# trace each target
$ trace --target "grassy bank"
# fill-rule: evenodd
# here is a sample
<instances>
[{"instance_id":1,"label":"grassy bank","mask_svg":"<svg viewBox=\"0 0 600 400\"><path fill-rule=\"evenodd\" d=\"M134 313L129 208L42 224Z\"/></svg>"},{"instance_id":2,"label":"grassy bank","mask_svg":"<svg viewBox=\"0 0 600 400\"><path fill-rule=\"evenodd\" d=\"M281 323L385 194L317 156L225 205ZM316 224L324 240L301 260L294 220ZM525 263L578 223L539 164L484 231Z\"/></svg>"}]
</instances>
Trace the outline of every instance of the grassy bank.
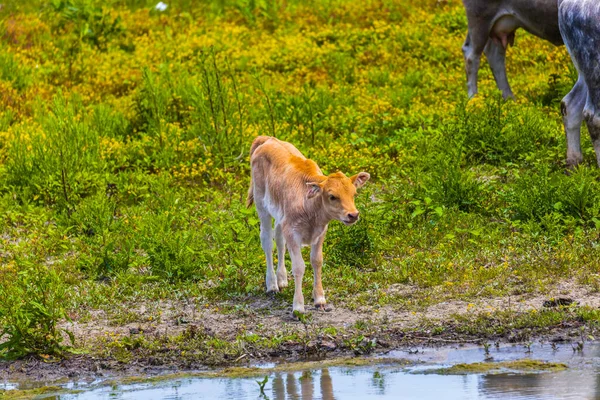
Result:
<instances>
[{"instance_id":1,"label":"grassy bank","mask_svg":"<svg viewBox=\"0 0 600 400\"><path fill-rule=\"evenodd\" d=\"M567 52L521 31L508 56L509 77L519 100L505 103L500 99L488 67L482 65L480 96L467 103L461 47L466 31L466 19L460 1L276 1L173 1L163 13L142 0L58 0L50 2L6 2L0 10L3 34L0 40L0 301L0 355L11 359L29 354L61 355L67 346L94 352L94 346L68 326L93 321L99 310L111 317L102 320L117 327L161 317L161 309L145 315L138 307L169 301L226 315L244 316L248 302L264 299L264 255L260 247L258 218L243 203L249 182L248 149L257 134L273 135L291 142L328 172L370 172L373 179L357 198L362 220L350 229L332 222L325 246L324 287L330 302L351 312L363 308L413 311L443 301L470 301L477 298L543 292L559 281L573 281L595 291L600 287L598 239L600 220L600 185L590 142L583 133L585 163L569 175L565 175L565 144L558 104L576 79ZM234 346L231 341L199 335L209 350ZM278 295L275 305L292 304L292 289ZM587 313L586 324L599 320L595 313ZM411 287L411 292L390 290L399 285ZM180 350L192 343L183 337ZM313 283L307 273L306 289Z\"/></svg>"}]
</instances>

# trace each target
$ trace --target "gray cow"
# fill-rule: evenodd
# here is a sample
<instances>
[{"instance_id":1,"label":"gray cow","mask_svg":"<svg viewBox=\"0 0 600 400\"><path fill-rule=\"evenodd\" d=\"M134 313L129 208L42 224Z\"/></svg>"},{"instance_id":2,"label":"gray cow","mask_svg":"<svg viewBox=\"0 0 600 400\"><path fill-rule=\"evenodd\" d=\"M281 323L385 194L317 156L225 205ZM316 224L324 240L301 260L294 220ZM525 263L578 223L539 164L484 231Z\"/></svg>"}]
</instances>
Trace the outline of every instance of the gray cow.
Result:
<instances>
[{"instance_id":1,"label":"gray cow","mask_svg":"<svg viewBox=\"0 0 600 400\"><path fill-rule=\"evenodd\" d=\"M505 57L507 46L513 44L515 32L518 28L523 28L531 33L556 45L562 45L562 41L558 25L558 15L557 0L463 0L468 22L468 33L462 49L464 54L467 77L468 92L469 98L477 94L477 79L481 56L484 52L490 65L498 87L502 92L504 98L514 97L506 76Z\"/></svg>"},{"instance_id":2,"label":"gray cow","mask_svg":"<svg viewBox=\"0 0 600 400\"><path fill-rule=\"evenodd\" d=\"M562 36L579 75L578 80L569 94L563 99L561 107L567 138L567 165L571 167L576 165L582 161L582 156L580 144L580 130L582 122L585 118L595 151L598 164L600 167L600 2L596 0L558 0L559 10L559 23Z\"/></svg>"}]
</instances>

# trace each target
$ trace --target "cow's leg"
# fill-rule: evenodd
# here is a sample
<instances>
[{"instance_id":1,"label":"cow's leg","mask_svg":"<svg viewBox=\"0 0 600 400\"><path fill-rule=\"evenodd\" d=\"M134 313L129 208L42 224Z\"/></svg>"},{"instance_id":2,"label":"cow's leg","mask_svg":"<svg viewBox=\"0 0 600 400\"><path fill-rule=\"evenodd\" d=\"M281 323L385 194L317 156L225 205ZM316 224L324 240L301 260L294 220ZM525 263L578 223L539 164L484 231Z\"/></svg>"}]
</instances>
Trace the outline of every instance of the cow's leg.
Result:
<instances>
[{"instance_id":1,"label":"cow's leg","mask_svg":"<svg viewBox=\"0 0 600 400\"><path fill-rule=\"evenodd\" d=\"M257 208L260 220L260 234L261 244L266 257L267 266L266 275L266 282L267 292L277 292L279 291L273 263L273 234L272 219L268 212Z\"/></svg>"},{"instance_id":2,"label":"cow's leg","mask_svg":"<svg viewBox=\"0 0 600 400\"><path fill-rule=\"evenodd\" d=\"M316 243L311 246L311 253L310 258L314 273L313 290L314 307L323 311L329 311L332 309L327 308L324 291L322 285L322 269L323 259L322 248L325 235L323 234Z\"/></svg>"},{"instance_id":3,"label":"cow's leg","mask_svg":"<svg viewBox=\"0 0 600 400\"><path fill-rule=\"evenodd\" d=\"M463 56L464 56L465 65L467 81L468 94L469 98L474 96L477 92L477 70L473 76L472 69L472 58L470 59L472 51L472 47L471 43L470 32L468 31L465 41L462 47Z\"/></svg>"},{"instance_id":4,"label":"cow's leg","mask_svg":"<svg viewBox=\"0 0 600 400\"><path fill-rule=\"evenodd\" d=\"M592 101L592 97L588 95L588 99L583 113L593 145L595 152L598 165L600 167L600 108Z\"/></svg>"},{"instance_id":5,"label":"cow's leg","mask_svg":"<svg viewBox=\"0 0 600 400\"><path fill-rule=\"evenodd\" d=\"M293 302L293 310L301 313L305 313L304 304L304 298L302 292L302 283L305 270L305 264L301 252L301 245L291 237L286 236L286 240L292 263L292 274L294 279L295 288Z\"/></svg>"},{"instance_id":6,"label":"cow's leg","mask_svg":"<svg viewBox=\"0 0 600 400\"><path fill-rule=\"evenodd\" d=\"M511 89L507 78L505 61L506 59L506 49L499 43L493 40L488 40L487 44L484 49L484 52L492 70L496 82L498 87L501 91L504 99L510 98L514 98L514 95Z\"/></svg>"},{"instance_id":7,"label":"cow's leg","mask_svg":"<svg viewBox=\"0 0 600 400\"><path fill-rule=\"evenodd\" d=\"M285 265L285 257L286 249L285 238L284 240L281 224L277 224L275 228L275 238L278 254L277 282L280 290L288 286L287 271Z\"/></svg>"},{"instance_id":8,"label":"cow's leg","mask_svg":"<svg viewBox=\"0 0 600 400\"><path fill-rule=\"evenodd\" d=\"M490 27L486 25L473 28L470 27L462 49L464 57L467 78L468 96L472 97L477 94L478 90L477 86L478 74L481 56L488 41L489 35Z\"/></svg>"},{"instance_id":9,"label":"cow's leg","mask_svg":"<svg viewBox=\"0 0 600 400\"><path fill-rule=\"evenodd\" d=\"M572 90L565 96L561 103L561 111L563 118L563 122L565 130L567 143L567 167L572 168L580 163L583 159L581 150L580 137L581 126L583 119L583 111L586 103L588 90L586 85L582 76L580 75Z\"/></svg>"}]
</instances>

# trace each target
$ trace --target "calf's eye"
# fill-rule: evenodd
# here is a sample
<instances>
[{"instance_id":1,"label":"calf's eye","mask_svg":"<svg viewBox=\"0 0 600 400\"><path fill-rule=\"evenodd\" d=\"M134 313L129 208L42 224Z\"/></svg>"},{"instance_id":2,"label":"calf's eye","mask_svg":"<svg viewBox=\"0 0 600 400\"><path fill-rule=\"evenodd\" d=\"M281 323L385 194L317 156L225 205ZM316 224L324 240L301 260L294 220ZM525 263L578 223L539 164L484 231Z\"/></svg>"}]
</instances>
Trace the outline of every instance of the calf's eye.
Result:
<instances>
[{"instance_id":1,"label":"calf's eye","mask_svg":"<svg viewBox=\"0 0 600 400\"><path fill-rule=\"evenodd\" d=\"M329 196L331 201L334 201L338 199L336 196L332 195Z\"/></svg>"}]
</instances>

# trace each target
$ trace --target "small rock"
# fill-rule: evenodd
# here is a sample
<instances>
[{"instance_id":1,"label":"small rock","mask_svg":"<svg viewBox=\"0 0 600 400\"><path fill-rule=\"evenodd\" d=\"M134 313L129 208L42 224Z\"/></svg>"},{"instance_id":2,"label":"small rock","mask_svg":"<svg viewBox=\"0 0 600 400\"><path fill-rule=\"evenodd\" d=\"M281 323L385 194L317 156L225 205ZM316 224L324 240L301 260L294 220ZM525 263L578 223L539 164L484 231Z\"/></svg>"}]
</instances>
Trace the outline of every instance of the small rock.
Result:
<instances>
[{"instance_id":1,"label":"small rock","mask_svg":"<svg viewBox=\"0 0 600 400\"><path fill-rule=\"evenodd\" d=\"M510 343L516 343L524 341L527 337L524 332L523 332L515 331L517 332L512 332L508 335L507 340Z\"/></svg>"},{"instance_id":2,"label":"small rock","mask_svg":"<svg viewBox=\"0 0 600 400\"><path fill-rule=\"evenodd\" d=\"M163 363L159 358L151 357L148 360L148 364L154 366L158 366L163 364Z\"/></svg>"},{"instance_id":3,"label":"small rock","mask_svg":"<svg viewBox=\"0 0 600 400\"><path fill-rule=\"evenodd\" d=\"M543 307L547 308L551 308L565 306L569 306L573 304L577 304L574 299L568 298L552 298L543 302Z\"/></svg>"},{"instance_id":4,"label":"small rock","mask_svg":"<svg viewBox=\"0 0 600 400\"><path fill-rule=\"evenodd\" d=\"M143 329L137 328L130 328L129 331L129 333L133 335L134 334L139 334L144 331L141 330Z\"/></svg>"},{"instance_id":5,"label":"small rock","mask_svg":"<svg viewBox=\"0 0 600 400\"><path fill-rule=\"evenodd\" d=\"M293 344L291 345L287 345L286 347L288 351L296 352L300 352L304 350L304 346L300 344Z\"/></svg>"},{"instance_id":6,"label":"small rock","mask_svg":"<svg viewBox=\"0 0 600 400\"><path fill-rule=\"evenodd\" d=\"M337 347L337 346L334 342L328 341L322 341L320 345L320 347L326 350L331 351L335 350Z\"/></svg>"}]
</instances>

